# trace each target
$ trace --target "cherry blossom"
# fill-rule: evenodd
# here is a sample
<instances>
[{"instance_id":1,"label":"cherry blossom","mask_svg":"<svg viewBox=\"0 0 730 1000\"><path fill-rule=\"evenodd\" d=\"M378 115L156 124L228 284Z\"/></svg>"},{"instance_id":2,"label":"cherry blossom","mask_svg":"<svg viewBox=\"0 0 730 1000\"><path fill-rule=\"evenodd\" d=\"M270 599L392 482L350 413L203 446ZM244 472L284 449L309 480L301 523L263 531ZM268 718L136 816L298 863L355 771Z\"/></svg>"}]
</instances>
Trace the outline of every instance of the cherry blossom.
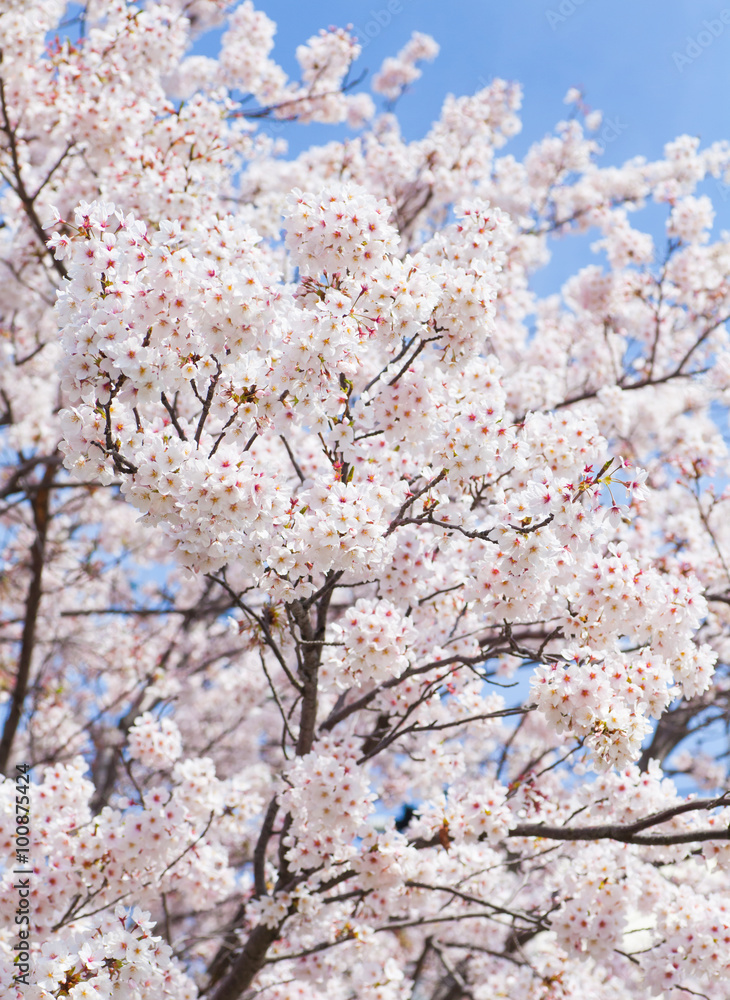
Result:
<instances>
[{"instance_id":1,"label":"cherry blossom","mask_svg":"<svg viewBox=\"0 0 730 1000\"><path fill-rule=\"evenodd\" d=\"M449 96L424 137L405 140L393 109L439 47L420 31L364 87L351 28L328 27L296 47L297 80L283 70L275 23L251 2L32 2L0 5L0 323L1 545L0 762L0 985L4 995L33 998L404 1000L415 998L655 1000L681 994L726 1000L730 933L727 761L730 637L730 523L727 512L730 250L702 181L730 175L730 145L678 136L657 159L603 167L595 134L601 119L575 87L566 96L571 115L519 158L507 146L520 129L520 86L496 79L471 96ZM28 981L16 979L19 829L16 764L29 764ZM554 238L589 234L585 266L541 299L531 277L549 263ZM349 134L288 156L286 131L312 122L341 125Z\"/></svg>"}]
</instances>

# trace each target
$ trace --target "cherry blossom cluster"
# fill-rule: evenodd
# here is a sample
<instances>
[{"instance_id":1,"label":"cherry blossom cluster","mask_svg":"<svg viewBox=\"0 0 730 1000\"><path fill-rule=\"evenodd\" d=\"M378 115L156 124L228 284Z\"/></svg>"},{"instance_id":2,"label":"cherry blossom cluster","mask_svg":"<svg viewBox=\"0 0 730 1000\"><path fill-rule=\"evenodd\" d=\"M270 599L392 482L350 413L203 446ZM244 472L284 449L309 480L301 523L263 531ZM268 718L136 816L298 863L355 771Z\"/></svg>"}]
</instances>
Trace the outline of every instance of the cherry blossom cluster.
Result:
<instances>
[{"instance_id":1,"label":"cherry blossom cluster","mask_svg":"<svg viewBox=\"0 0 730 1000\"><path fill-rule=\"evenodd\" d=\"M163 995L174 996L187 1000L195 996L195 989L191 981L177 967L168 944L151 933L154 926L147 913L136 907L130 912L120 904L110 913L105 913L76 927L70 926L53 940L45 943L34 967L34 984L24 988L24 995L35 1000L69 997L79 1000L101 997L110 998L121 994L135 1000Z\"/></svg>"},{"instance_id":2,"label":"cherry blossom cluster","mask_svg":"<svg viewBox=\"0 0 730 1000\"><path fill-rule=\"evenodd\" d=\"M270 303L273 280L255 234L243 231L244 243L221 255L218 224L207 239L196 234L189 252L179 229L168 222L151 241L140 224L102 203L77 209L75 240L60 234L50 241L58 258L68 261L70 281L59 308L69 358L65 386L79 404L65 414L67 464L78 472L89 466L104 482L126 472L124 491L143 514L162 527L190 565L211 571L231 561L235 545L242 569L267 586L270 598L308 597L327 574L348 572L363 580L378 573L394 552L390 522L405 494L387 464L379 483L371 471L364 482L328 482L320 476L290 499L259 463L257 449L234 460L238 442L316 415L325 388L328 455L337 480L345 463L363 468L368 447L355 448L354 431L360 421L367 435L384 420L392 423L391 448L412 425L412 404L419 402L409 374L351 406L342 389L361 374L353 363L383 349L378 332L382 326L387 351L396 330L386 321L364 332L345 293L349 283L369 278L372 286L361 290L372 298L395 241L381 207L347 187L340 197L317 203L295 194L290 235L298 265L347 276L333 296L304 281L304 308L294 311L300 333L276 335L282 320ZM601 548L600 509L582 502L602 484L578 470L595 468L605 455L605 441L576 418L527 417L522 432L501 433L505 401L499 389L499 366L471 361L457 365L456 398L421 387L421 407L432 414L431 430L414 443L418 458L441 458L442 476L464 488L484 465L521 471L517 489L492 491L492 515L482 523L476 586L465 593L498 618L564 618L564 636L577 639L586 652L612 648L628 629L634 607L637 639L665 658L698 664L691 638L702 616L702 601L691 586L677 584ZM611 697L593 691L594 702L572 712L565 680L558 720L580 735L590 733L599 759L613 763L634 759L648 723L613 680ZM470 265L478 251L487 254L486 280L496 284L502 257L494 248L484 208L456 226L453 258ZM430 492L423 513L468 534L463 510L447 495ZM206 338L180 311L191 295L193 312L211 331ZM249 282L232 273L233 259L248 263ZM450 309L456 309L456 291L448 280L441 283ZM576 564L571 550L582 536L586 561ZM668 608L647 620L646 607L663 600ZM493 314L483 301L478 314L489 330ZM425 326L442 333L438 306ZM413 367L425 380L434 358ZM188 411L170 405L169 396L188 401ZM365 669L346 659L343 669L357 674ZM638 491L643 478L617 484ZM706 650L703 671L707 679L713 656ZM235 287L241 288L237 321L234 317ZM485 387L494 396L483 417ZM379 677L378 666L370 662L365 675ZM400 660L391 657L390 672L399 672ZM239 234L228 224L225 233L233 241ZM264 337L272 354L261 358ZM539 588L532 580L540 561ZM313 399L311 377L321 392ZM336 381L328 365L341 370Z\"/></svg>"},{"instance_id":3,"label":"cherry blossom cluster","mask_svg":"<svg viewBox=\"0 0 730 1000\"><path fill-rule=\"evenodd\" d=\"M415 628L396 607L386 600L376 601L361 598L340 621L333 626L333 636L345 647L341 665L359 686L381 681L398 675L407 669L412 661L408 654L408 647L414 644L416 632Z\"/></svg>"},{"instance_id":4,"label":"cherry blossom cluster","mask_svg":"<svg viewBox=\"0 0 730 1000\"><path fill-rule=\"evenodd\" d=\"M157 720L149 711L135 720L129 731L128 741L130 756L150 768L170 766L180 756L182 749L180 733L174 721L166 716Z\"/></svg>"},{"instance_id":5,"label":"cherry blossom cluster","mask_svg":"<svg viewBox=\"0 0 730 1000\"><path fill-rule=\"evenodd\" d=\"M147 847L154 845L154 828L139 824L130 836L130 822L120 829L118 818L110 827L111 842L124 843L128 859L127 866L113 846L109 848L104 825L89 829L89 799L94 787L83 775L85 768L81 758L69 765L47 769L42 781L34 786L35 872L31 900L35 945L31 986L22 986L23 995L38 999L54 997L112 997L121 993L137 1000L165 995L187 1000L195 995L194 985L173 957L170 945L151 933L154 924L140 908L110 903L106 909L88 905L73 913L84 886L110 889L109 899L126 898L132 858L149 879L150 855L140 858L141 837ZM12 926L14 873L7 871L3 874L0 904L6 916L5 925ZM7 996L14 995L12 953L4 947L0 975ZM12 802L9 783L6 779L3 789L3 805ZM121 861L126 873L113 871ZM49 859L46 868L42 863L43 855ZM167 838L172 836L173 826L168 827Z\"/></svg>"},{"instance_id":6,"label":"cherry blossom cluster","mask_svg":"<svg viewBox=\"0 0 730 1000\"><path fill-rule=\"evenodd\" d=\"M372 809L375 796L369 787L366 775L357 767L355 761L340 750L337 754L327 754L324 746L322 752L312 753L299 758L282 775L288 787L280 797L281 806L292 813L294 820L289 835L291 839L290 862L294 871L314 866L318 861L333 865L357 854L353 842Z\"/></svg>"},{"instance_id":7,"label":"cherry blossom cluster","mask_svg":"<svg viewBox=\"0 0 730 1000\"><path fill-rule=\"evenodd\" d=\"M730 402L730 240L716 233L706 179L730 177L730 145L680 135L655 159L604 167L595 133L601 121L577 90L569 93L570 117L519 157L504 147L519 130L520 87L497 79L470 96L448 97L430 130L413 142L401 132L393 107L438 46L419 32L376 74L370 95L353 85L360 48L350 29L327 28L294 50L299 80L285 73L273 21L250 1L31 3L0 5L0 516L2 523L0 606L0 771L22 758L32 764L32 996L239 999L255 993L283 1000L431 1000L448 995L525 1000L656 1000L673 992L726 1000L730 893L726 756L715 753L730 701L730 530L725 413ZM538 297L531 278L550 261L552 239L590 233L593 257L549 297ZM6 864L0 882L0 989L14 995L14 875ZM283 137L304 122L347 123L351 135L288 156ZM14 783L0 783L0 843L11 857L15 827ZM645 225L640 209L649 202L664 224Z\"/></svg>"},{"instance_id":8,"label":"cherry blossom cluster","mask_svg":"<svg viewBox=\"0 0 730 1000\"><path fill-rule=\"evenodd\" d=\"M431 37L420 32L414 32L408 42L395 57L387 57L373 80L373 90L393 101L399 97L407 87L421 77L421 71L416 64L420 61L432 60L438 55L439 46Z\"/></svg>"}]
</instances>

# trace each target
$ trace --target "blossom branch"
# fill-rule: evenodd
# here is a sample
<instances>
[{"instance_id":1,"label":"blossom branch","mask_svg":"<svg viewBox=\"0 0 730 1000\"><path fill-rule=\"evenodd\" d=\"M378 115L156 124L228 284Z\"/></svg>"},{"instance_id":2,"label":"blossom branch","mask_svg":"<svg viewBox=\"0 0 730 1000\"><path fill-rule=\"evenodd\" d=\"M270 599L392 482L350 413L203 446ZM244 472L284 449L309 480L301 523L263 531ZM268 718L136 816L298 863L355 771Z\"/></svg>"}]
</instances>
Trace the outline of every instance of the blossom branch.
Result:
<instances>
[{"instance_id":1,"label":"blossom branch","mask_svg":"<svg viewBox=\"0 0 730 1000\"><path fill-rule=\"evenodd\" d=\"M5 176L0 170L0 175L6 180L20 201L24 212L36 236L51 260L52 265L60 277L64 279L68 277L67 269L61 260L57 260L52 249L47 246L47 237L39 218L35 206L35 200L43 185L38 190L34 196L29 193L24 182L21 169L16 128L11 125L6 96L4 79L0 75L0 110L2 114L0 129L7 136L13 172L12 180ZM0 66L2 63L2 53L0 49Z\"/></svg>"}]
</instances>

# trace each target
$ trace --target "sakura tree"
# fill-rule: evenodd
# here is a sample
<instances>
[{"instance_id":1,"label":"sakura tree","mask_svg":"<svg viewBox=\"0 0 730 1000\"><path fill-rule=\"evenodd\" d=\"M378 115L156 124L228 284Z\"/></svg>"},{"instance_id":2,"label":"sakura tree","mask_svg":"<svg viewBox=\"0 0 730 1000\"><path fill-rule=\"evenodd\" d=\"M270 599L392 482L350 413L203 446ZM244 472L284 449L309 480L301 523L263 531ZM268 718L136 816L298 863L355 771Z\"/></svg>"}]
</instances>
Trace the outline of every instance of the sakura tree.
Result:
<instances>
[{"instance_id":1,"label":"sakura tree","mask_svg":"<svg viewBox=\"0 0 730 1000\"><path fill-rule=\"evenodd\" d=\"M438 46L419 33L371 79L374 98L356 87L358 42L347 30L325 30L296 49L302 78L291 81L271 56L275 25L251 3L91 0L83 7L53 0L0 3L0 246L2 602L0 981L4 995L28 998L402 1000L726 999L730 962L730 804L725 763L697 751L697 732L728 726L730 636L730 523L725 422L730 393L730 237L712 238L713 208L701 184L730 173L730 146L678 137L659 161L600 166L599 118L571 91L568 117L520 160L502 150L519 130L520 88L498 79L471 97L449 97L425 138L406 141L391 108ZM592 233L596 255L553 296L537 298L530 277L548 263L554 239ZM270 123L348 123L350 136L290 157ZM666 235L657 241L633 224L650 201L666 212ZM28 893L14 874L22 824L30 827ZM222 27L217 59L192 48L199 34ZM25 763L33 769L26 810L15 774Z\"/></svg>"}]
</instances>

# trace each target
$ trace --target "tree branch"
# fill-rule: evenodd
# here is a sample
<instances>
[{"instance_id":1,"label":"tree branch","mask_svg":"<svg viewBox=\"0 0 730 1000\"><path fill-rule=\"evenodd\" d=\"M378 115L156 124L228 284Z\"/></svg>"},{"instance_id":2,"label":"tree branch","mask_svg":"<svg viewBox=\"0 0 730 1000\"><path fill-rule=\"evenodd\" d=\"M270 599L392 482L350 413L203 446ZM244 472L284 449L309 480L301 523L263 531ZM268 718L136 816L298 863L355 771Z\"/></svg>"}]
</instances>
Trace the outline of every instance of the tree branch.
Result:
<instances>
[{"instance_id":1,"label":"tree branch","mask_svg":"<svg viewBox=\"0 0 730 1000\"><path fill-rule=\"evenodd\" d=\"M9 711L0 741L0 773L6 774L12 746L21 718L29 681L31 665L36 638L36 628L42 593L42 578L44 566L45 548L50 509L51 484L55 468L50 461L46 466L40 485L31 500L36 536L30 549L31 577L27 593L19 659Z\"/></svg>"}]
</instances>

